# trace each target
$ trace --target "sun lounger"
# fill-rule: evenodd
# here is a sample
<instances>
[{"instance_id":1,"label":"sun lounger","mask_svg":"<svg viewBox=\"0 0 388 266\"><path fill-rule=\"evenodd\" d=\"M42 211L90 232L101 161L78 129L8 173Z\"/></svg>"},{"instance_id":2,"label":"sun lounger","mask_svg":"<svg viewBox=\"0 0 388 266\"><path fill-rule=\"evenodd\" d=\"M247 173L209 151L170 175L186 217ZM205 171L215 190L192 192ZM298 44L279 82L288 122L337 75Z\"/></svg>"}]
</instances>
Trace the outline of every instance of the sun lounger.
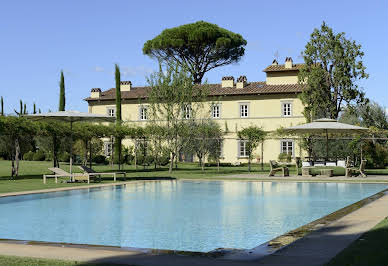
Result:
<instances>
[{"instance_id":1,"label":"sun lounger","mask_svg":"<svg viewBox=\"0 0 388 266\"><path fill-rule=\"evenodd\" d=\"M126 178L126 172L97 172L94 170L86 166L79 166L80 169L84 171L84 173L90 176L94 176L100 178L102 174L103 175L113 175L114 179L115 182L116 180L117 175L123 175L125 180Z\"/></svg>"},{"instance_id":2,"label":"sun lounger","mask_svg":"<svg viewBox=\"0 0 388 266\"><path fill-rule=\"evenodd\" d=\"M58 176L59 177L70 177L71 181L88 181L86 182L90 183L90 175L86 174L76 173L71 174L67 172L60 168L47 168L51 171L55 173L52 175L43 175L43 183L46 183L47 177L55 177L55 182L57 183Z\"/></svg>"}]
</instances>

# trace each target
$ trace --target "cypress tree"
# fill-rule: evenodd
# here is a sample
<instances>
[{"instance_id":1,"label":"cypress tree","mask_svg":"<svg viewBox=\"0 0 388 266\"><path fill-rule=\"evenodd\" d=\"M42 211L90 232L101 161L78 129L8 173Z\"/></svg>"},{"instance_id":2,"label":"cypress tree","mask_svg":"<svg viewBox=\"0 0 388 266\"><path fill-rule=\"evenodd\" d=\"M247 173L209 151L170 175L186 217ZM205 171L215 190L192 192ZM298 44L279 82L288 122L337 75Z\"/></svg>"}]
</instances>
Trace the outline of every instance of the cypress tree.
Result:
<instances>
[{"instance_id":1,"label":"cypress tree","mask_svg":"<svg viewBox=\"0 0 388 266\"><path fill-rule=\"evenodd\" d=\"M121 81L119 65L115 64L115 75L116 95L116 125L120 126L122 121L121 110L121 91L120 87ZM121 160L121 151L122 147L121 146L122 142L121 138L117 137L115 143L115 156L118 160L118 167L120 170Z\"/></svg>"},{"instance_id":2,"label":"cypress tree","mask_svg":"<svg viewBox=\"0 0 388 266\"><path fill-rule=\"evenodd\" d=\"M1 116L4 116L4 105L3 98L1 95L1 104L0 102L1 106L1 114L0 112Z\"/></svg>"},{"instance_id":3,"label":"cypress tree","mask_svg":"<svg viewBox=\"0 0 388 266\"><path fill-rule=\"evenodd\" d=\"M59 86L60 86L59 105L59 111L65 111L65 83L64 78L63 71L61 71L60 81Z\"/></svg>"},{"instance_id":4,"label":"cypress tree","mask_svg":"<svg viewBox=\"0 0 388 266\"><path fill-rule=\"evenodd\" d=\"M20 101L20 109L18 115L21 116L22 116L23 112L23 103L21 99Z\"/></svg>"},{"instance_id":5,"label":"cypress tree","mask_svg":"<svg viewBox=\"0 0 388 266\"><path fill-rule=\"evenodd\" d=\"M34 102L33 107L33 114L36 114L36 104Z\"/></svg>"},{"instance_id":6,"label":"cypress tree","mask_svg":"<svg viewBox=\"0 0 388 266\"><path fill-rule=\"evenodd\" d=\"M120 85L121 81L119 65L115 64L115 76L116 94L116 121L119 125L120 124L122 120L121 111L121 92Z\"/></svg>"},{"instance_id":7,"label":"cypress tree","mask_svg":"<svg viewBox=\"0 0 388 266\"><path fill-rule=\"evenodd\" d=\"M27 114L27 108L25 103L24 102L23 114Z\"/></svg>"}]
</instances>

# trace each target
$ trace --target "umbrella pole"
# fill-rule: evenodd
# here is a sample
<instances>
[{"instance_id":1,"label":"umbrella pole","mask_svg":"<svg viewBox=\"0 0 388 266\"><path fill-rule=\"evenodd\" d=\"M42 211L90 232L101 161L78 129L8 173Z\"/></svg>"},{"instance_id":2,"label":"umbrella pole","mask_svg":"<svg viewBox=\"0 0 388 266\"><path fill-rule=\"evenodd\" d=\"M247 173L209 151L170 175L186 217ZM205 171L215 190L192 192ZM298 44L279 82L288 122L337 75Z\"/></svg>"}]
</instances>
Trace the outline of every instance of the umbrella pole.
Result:
<instances>
[{"instance_id":1,"label":"umbrella pole","mask_svg":"<svg viewBox=\"0 0 388 266\"><path fill-rule=\"evenodd\" d=\"M326 128L325 132L326 130L326 161L328 161L328 131Z\"/></svg>"},{"instance_id":2,"label":"umbrella pole","mask_svg":"<svg viewBox=\"0 0 388 266\"><path fill-rule=\"evenodd\" d=\"M73 153L73 133L72 126L73 128L73 123L71 120L70 125L71 134L70 147L70 174L72 174L72 170L73 158L72 159ZM71 181L73 181L72 179L71 177Z\"/></svg>"}]
</instances>

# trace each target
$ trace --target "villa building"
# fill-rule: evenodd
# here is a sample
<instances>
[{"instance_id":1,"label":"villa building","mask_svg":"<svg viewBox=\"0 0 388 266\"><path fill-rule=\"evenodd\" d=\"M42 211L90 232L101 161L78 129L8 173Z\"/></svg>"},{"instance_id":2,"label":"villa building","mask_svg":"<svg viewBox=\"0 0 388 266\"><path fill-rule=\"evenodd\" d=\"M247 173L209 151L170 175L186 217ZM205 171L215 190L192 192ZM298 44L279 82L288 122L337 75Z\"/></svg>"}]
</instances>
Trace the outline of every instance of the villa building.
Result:
<instances>
[{"instance_id":1,"label":"villa building","mask_svg":"<svg viewBox=\"0 0 388 266\"><path fill-rule=\"evenodd\" d=\"M223 129L227 132L222 142L222 162L229 162L234 163L247 161L246 141L238 139L237 132L242 129L251 125L262 127L266 131L274 131L279 128L291 126L306 122L303 113L304 106L298 97L303 88L298 83L298 74L302 64L294 64L291 58L286 58L285 64L279 64L276 60L263 70L266 74L266 81L249 81L245 76L241 76L236 80L232 77L223 77L219 84L209 84L209 110L210 118L218 122ZM122 81L121 85L122 103L122 120L127 122L143 124L147 123L147 87L133 87L130 81ZM254 162L261 160L265 162L277 159L280 152L291 153L293 157L299 156L301 152L293 139L267 139L254 153ZM115 88L104 91L98 88L93 88L90 97L85 99L89 104L89 113L115 115ZM104 143L106 153L110 153L111 145L108 141ZM214 99L218 99L216 104L212 104ZM128 140L124 145L131 145Z\"/></svg>"}]
</instances>

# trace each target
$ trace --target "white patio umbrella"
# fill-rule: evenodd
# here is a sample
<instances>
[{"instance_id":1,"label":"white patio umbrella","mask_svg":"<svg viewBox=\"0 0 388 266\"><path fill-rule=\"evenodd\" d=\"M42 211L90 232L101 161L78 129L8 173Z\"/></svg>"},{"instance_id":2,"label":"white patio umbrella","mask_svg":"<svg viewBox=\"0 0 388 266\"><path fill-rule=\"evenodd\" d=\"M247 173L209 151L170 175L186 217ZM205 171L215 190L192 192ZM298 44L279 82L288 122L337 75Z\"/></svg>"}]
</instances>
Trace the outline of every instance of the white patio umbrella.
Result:
<instances>
[{"instance_id":1,"label":"white patio umbrella","mask_svg":"<svg viewBox=\"0 0 388 266\"><path fill-rule=\"evenodd\" d=\"M332 119L322 118L324 119L319 119L312 122L296 126L290 127L284 130L287 132L305 134L303 133L320 134L326 134L326 159L328 159L328 134L362 134L367 132L368 128L337 122L339 121Z\"/></svg>"},{"instance_id":2,"label":"white patio umbrella","mask_svg":"<svg viewBox=\"0 0 388 266\"><path fill-rule=\"evenodd\" d=\"M57 112L52 112L35 114L25 115L23 116L29 119L36 121L61 121L70 123L71 134L70 157L70 173L72 173L72 152L73 136L73 132L72 127L74 122L114 122L116 118L106 115L94 114L76 111L59 111Z\"/></svg>"}]
</instances>

